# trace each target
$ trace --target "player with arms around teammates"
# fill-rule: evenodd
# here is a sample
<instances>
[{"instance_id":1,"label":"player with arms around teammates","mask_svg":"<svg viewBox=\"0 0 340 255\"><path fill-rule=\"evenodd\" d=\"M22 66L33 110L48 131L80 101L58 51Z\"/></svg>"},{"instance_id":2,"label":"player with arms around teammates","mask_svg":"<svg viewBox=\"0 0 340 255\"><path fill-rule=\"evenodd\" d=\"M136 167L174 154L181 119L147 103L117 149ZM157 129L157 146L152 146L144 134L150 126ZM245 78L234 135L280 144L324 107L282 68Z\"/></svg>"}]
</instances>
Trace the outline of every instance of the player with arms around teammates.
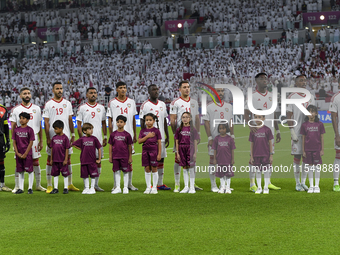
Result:
<instances>
[{"instance_id":1,"label":"player with arms around teammates","mask_svg":"<svg viewBox=\"0 0 340 255\"><path fill-rule=\"evenodd\" d=\"M43 117L45 120L45 130L47 146L46 147L46 151L48 155L46 169L47 186L48 185L46 193L50 193L53 189L52 184L52 178L51 173L52 169L51 160L51 154L50 145L52 137L56 134L52 126L56 120L61 120L64 124L63 133L69 138L71 145L75 139L74 127L72 118L73 114L72 106L70 102L62 97L63 93L63 85L59 82L54 82L52 89L54 97L47 102L46 102L43 113ZM72 168L70 159L73 152L72 146L68 151L69 155L68 160L68 167L70 175L68 175L68 191L80 191L72 183Z\"/></svg>"},{"instance_id":2,"label":"player with arms around teammates","mask_svg":"<svg viewBox=\"0 0 340 255\"><path fill-rule=\"evenodd\" d=\"M108 121L110 136L113 131L118 129L115 122L113 123L119 115L125 116L127 118L126 123L124 129L130 134L133 139L133 143L137 143L136 128L136 123L135 116L137 113L135 100L131 99L126 96L127 90L127 84L121 81L116 83L116 90L117 94L115 98L108 103L107 114L106 116L110 119ZM128 164L131 171L128 171L129 177L129 183L128 188L133 191L137 191L138 189L132 185L132 164ZM134 153L134 149L132 144L132 153ZM114 188L112 191L117 187L114 183Z\"/></svg>"},{"instance_id":3,"label":"player with arms around teammates","mask_svg":"<svg viewBox=\"0 0 340 255\"><path fill-rule=\"evenodd\" d=\"M107 137L106 118L106 114L105 107L102 105L97 103L97 90L93 87L89 87L86 92L86 96L88 101L84 104L80 105L78 108L76 120L77 120L77 129L79 137L83 137L82 123L89 123L93 125L93 134L99 141L102 146L100 149L101 151L101 158L105 157L104 156L103 147L107 146ZM100 188L98 184L101 171L101 162L97 166L98 173L98 177L95 177L95 181L94 186L95 191L105 191ZM97 160L98 158L98 149L96 152ZM102 137L102 131L104 135L104 140Z\"/></svg>"},{"instance_id":4,"label":"player with arms around teammates","mask_svg":"<svg viewBox=\"0 0 340 255\"><path fill-rule=\"evenodd\" d=\"M170 116L171 126L174 136L176 131L180 126L182 121L182 114L185 112L191 112L193 125L196 129L200 136L200 122L198 108L198 104L196 100L190 98L190 86L188 81L184 80L179 83L179 89L181 96L171 102L170 109ZM180 192L180 178L181 166L179 165L180 161L177 158L177 152L176 154L174 168L175 183L175 187L174 192ZM202 189L195 185L195 190L202 190ZM176 149L175 143L173 151L174 153Z\"/></svg>"},{"instance_id":5,"label":"player with arms around teammates","mask_svg":"<svg viewBox=\"0 0 340 255\"><path fill-rule=\"evenodd\" d=\"M141 122L141 129L145 128L145 123L143 119L144 115L148 113L152 113L157 116L158 120L159 130L162 136L161 143L161 159L158 163L158 181L157 190L168 190L172 189L163 184L164 170L164 159L167 155L166 149L169 145L169 137L167 121L167 117L168 115L165 103L162 101L158 100L159 93L159 89L157 85L152 84L148 87L149 99L144 102L141 106L139 117ZM157 125L155 121L155 127Z\"/></svg>"},{"instance_id":6,"label":"player with arms around teammates","mask_svg":"<svg viewBox=\"0 0 340 255\"><path fill-rule=\"evenodd\" d=\"M10 115L9 121L11 121L11 126L12 130L16 130L14 129L21 126L20 119L19 115L23 112L27 112L30 116L30 121L26 124L33 129L35 135L35 139L33 142L32 150L33 166L33 170L35 175L36 183L36 190L41 191L46 191L46 189L41 186L41 171L39 163L39 159L41 156L40 150L41 151L43 147L43 141L41 121L42 119L41 108L37 105L30 102L32 97L31 95L30 88L25 87L20 90L20 97L22 102L13 108ZM19 186L19 174L17 171L15 174L15 187L12 192L14 193L18 190Z\"/></svg>"}]
</instances>

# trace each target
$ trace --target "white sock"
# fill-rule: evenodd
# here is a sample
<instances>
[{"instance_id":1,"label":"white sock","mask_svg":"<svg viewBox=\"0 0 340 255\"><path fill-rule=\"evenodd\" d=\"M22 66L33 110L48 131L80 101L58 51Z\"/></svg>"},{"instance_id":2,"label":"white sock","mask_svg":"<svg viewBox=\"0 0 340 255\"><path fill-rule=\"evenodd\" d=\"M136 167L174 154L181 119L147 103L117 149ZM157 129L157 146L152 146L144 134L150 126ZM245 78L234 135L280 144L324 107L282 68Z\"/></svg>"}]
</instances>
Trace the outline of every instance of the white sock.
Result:
<instances>
[{"instance_id":1,"label":"white sock","mask_svg":"<svg viewBox=\"0 0 340 255\"><path fill-rule=\"evenodd\" d=\"M211 188L213 188L217 187L216 182L215 172L214 169L214 165L210 164L209 165L209 175L211 183Z\"/></svg>"},{"instance_id":2,"label":"white sock","mask_svg":"<svg viewBox=\"0 0 340 255\"><path fill-rule=\"evenodd\" d=\"M64 177L64 189L68 189L68 177Z\"/></svg>"},{"instance_id":3,"label":"white sock","mask_svg":"<svg viewBox=\"0 0 340 255\"><path fill-rule=\"evenodd\" d=\"M95 178L91 178L91 189L94 189L95 185Z\"/></svg>"},{"instance_id":4,"label":"white sock","mask_svg":"<svg viewBox=\"0 0 340 255\"><path fill-rule=\"evenodd\" d=\"M226 177L225 175L226 184L227 188L230 188L231 180L231 178L230 177Z\"/></svg>"},{"instance_id":5,"label":"white sock","mask_svg":"<svg viewBox=\"0 0 340 255\"><path fill-rule=\"evenodd\" d=\"M32 189L34 178L34 173L32 172L30 173L28 173L28 177L29 183L28 181L29 184L28 189Z\"/></svg>"},{"instance_id":6,"label":"white sock","mask_svg":"<svg viewBox=\"0 0 340 255\"><path fill-rule=\"evenodd\" d=\"M178 163L175 163L174 166L174 172L175 184L176 186L180 186L180 176L181 168Z\"/></svg>"},{"instance_id":7,"label":"white sock","mask_svg":"<svg viewBox=\"0 0 340 255\"><path fill-rule=\"evenodd\" d=\"M115 184L115 188L120 188L121 176L121 170L117 170L119 171L114 172L115 182L116 182Z\"/></svg>"},{"instance_id":8,"label":"white sock","mask_svg":"<svg viewBox=\"0 0 340 255\"><path fill-rule=\"evenodd\" d=\"M72 185L73 184L72 179L72 166L70 165L68 165L68 167L70 175L69 174L68 179L69 185Z\"/></svg>"},{"instance_id":9,"label":"white sock","mask_svg":"<svg viewBox=\"0 0 340 255\"><path fill-rule=\"evenodd\" d=\"M20 173L16 172L16 168L15 171L15 189L19 189L19 174Z\"/></svg>"},{"instance_id":10,"label":"white sock","mask_svg":"<svg viewBox=\"0 0 340 255\"><path fill-rule=\"evenodd\" d=\"M153 172L152 174L153 178L153 188L157 188L158 181L159 175L158 174L158 170L157 172Z\"/></svg>"},{"instance_id":11,"label":"white sock","mask_svg":"<svg viewBox=\"0 0 340 255\"><path fill-rule=\"evenodd\" d=\"M300 184L300 165L295 163L293 163L294 174L296 182L296 185Z\"/></svg>"},{"instance_id":12,"label":"white sock","mask_svg":"<svg viewBox=\"0 0 340 255\"><path fill-rule=\"evenodd\" d=\"M157 169L158 171L158 186L162 186L163 184L164 170L164 166L163 168L159 168Z\"/></svg>"},{"instance_id":13,"label":"white sock","mask_svg":"<svg viewBox=\"0 0 340 255\"><path fill-rule=\"evenodd\" d=\"M129 176L129 184L128 184L131 188L132 184L132 181L133 171L129 171L131 172L128 172Z\"/></svg>"},{"instance_id":14,"label":"white sock","mask_svg":"<svg viewBox=\"0 0 340 255\"><path fill-rule=\"evenodd\" d=\"M24 172L20 172L19 175L19 189L24 190Z\"/></svg>"},{"instance_id":15,"label":"white sock","mask_svg":"<svg viewBox=\"0 0 340 255\"><path fill-rule=\"evenodd\" d=\"M184 169L183 167L183 174L184 184L185 188L188 188L189 186L189 176L188 169Z\"/></svg>"},{"instance_id":16,"label":"white sock","mask_svg":"<svg viewBox=\"0 0 340 255\"><path fill-rule=\"evenodd\" d=\"M116 179L115 172L113 174L114 181L113 186L114 190L115 189L117 185L116 183Z\"/></svg>"},{"instance_id":17,"label":"white sock","mask_svg":"<svg viewBox=\"0 0 340 255\"><path fill-rule=\"evenodd\" d=\"M339 185L339 180L340 164L340 159L335 158L333 166L333 171L334 185Z\"/></svg>"},{"instance_id":18,"label":"white sock","mask_svg":"<svg viewBox=\"0 0 340 255\"><path fill-rule=\"evenodd\" d=\"M256 177L257 185L258 189L261 189L262 188L261 183L261 175L262 175L261 171L257 171L256 173Z\"/></svg>"},{"instance_id":19,"label":"white sock","mask_svg":"<svg viewBox=\"0 0 340 255\"><path fill-rule=\"evenodd\" d=\"M220 189L225 189L226 187L226 182L225 184L226 180L225 182L225 177L221 177L223 178L220 178Z\"/></svg>"},{"instance_id":20,"label":"white sock","mask_svg":"<svg viewBox=\"0 0 340 255\"><path fill-rule=\"evenodd\" d=\"M190 168L189 167L190 181L190 189L195 189L195 171L194 167Z\"/></svg>"},{"instance_id":21,"label":"white sock","mask_svg":"<svg viewBox=\"0 0 340 255\"><path fill-rule=\"evenodd\" d=\"M306 169L308 169L308 177L309 179L310 187L314 187L313 184L313 168L310 166L306 166Z\"/></svg>"},{"instance_id":22,"label":"white sock","mask_svg":"<svg viewBox=\"0 0 340 255\"><path fill-rule=\"evenodd\" d=\"M256 172L253 167L254 166L249 163L249 173L250 183L250 187L254 186L255 184L255 178Z\"/></svg>"},{"instance_id":23,"label":"white sock","mask_svg":"<svg viewBox=\"0 0 340 255\"><path fill-rule=\"evenodd\" d=\"M124 188L128 188L128 184L129 176L128 172L123 172L124 184Z\"/></svg>"},{"instance_id":24,"label":"white sock","mask_svg":"<svg viewBox=\"0 0 340 255\"><path fill-rule=\"evenodd\" d=\"M36 182L36 187L39 187L41 184L41 171L40 166L33 166L34 173Z\"/></svg>"},{"instance_id":25,"label":"white sock","mask_svg":"<svg viewBox=\"0 0 340 255\"><path fill-rule=\"evenodd\" d=\"M98 167L97 169L98 171L98 177L95 177L95 187L98 187L99 178L101 173L101 168Z\"/></svg>"},{"instance_id":26,"label":"white sock","mask_svg":"<svg viewBox=\"0 0 340 255\"><path fill-rule=\"evenodd\" d=\"M268 189L268 185L270 184L270 175L271 171L268 171L268 170L264 172L264 189Z\"/></svg>"},{"instance_id":27,"label":"white sock","mask_svg":"<svg viewBox=\"0 0 340 255\"><path fill-rule=\"evenodd\" d=\"M84 189L89 189L89 178L84 178Z\"/></svg>"},{"instance_id":28,"label":"white sock","mask_svg":"<svg viewBox=\"0 0 340 255\"><path fill-rule=\"evenodd\" d=\"M303 169L301 173L301 184L304 184L305 185L308 173L308 169L307 169L305 164L303 162L302 166L302 170Z\"/></svg>"},{"instance_id":29,"label":"white sock","mask_svg":"<svg viewBox=\"0 0 340 255\"><path fill-rule=\"evenodd\" d=\"M321 173L321 169L320 166L317 166L315 170L315 187L319 187L320 177Z\"/></svg>"},{"instance_id":30,"label":"white sock","mask_svg":"<svg viewBox=\"0 0 340 255\"><path fill-rule=\"evenodd\" d=\"M59 176L55 176L54 179L54 189L58 189L58 182Z\"/></svg>"},{"instance_id":31,"label":"white sock","mask_svg":"<svg viewBox=\"0 0 340 255\"><path fill-rule=\"evenodd\" d=\"M52 166L50 165L46 165L46 174L47 186L52 186L52 175L51 177Z\"/></svg>"},{"instance_id":32,"label":"white sock","mask_svg":"<svg viewBox=\"0 0 340 255\"><path fill-rule=\"evenodd\" d=\"M147 188L151 188L151 172L148 172L150 173L145 172L145 179Z\"/></svg>"}]
</instances>

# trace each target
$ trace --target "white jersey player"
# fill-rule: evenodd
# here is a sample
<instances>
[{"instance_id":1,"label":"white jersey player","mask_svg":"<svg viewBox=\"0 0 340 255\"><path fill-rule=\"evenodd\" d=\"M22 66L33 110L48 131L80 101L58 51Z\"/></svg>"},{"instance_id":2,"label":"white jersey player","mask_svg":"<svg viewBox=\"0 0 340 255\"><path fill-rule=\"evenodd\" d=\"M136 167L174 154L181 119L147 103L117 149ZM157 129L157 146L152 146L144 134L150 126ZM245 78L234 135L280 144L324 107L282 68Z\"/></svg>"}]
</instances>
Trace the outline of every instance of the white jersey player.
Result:
<instances>
[{"instance_id":1,"label":"white jersey player","mask_svg":"<svg viewBox=\"0 0 340 255\"><path fill-rule=\"evenodd\" d=\"M82 123L89 123L93 125L93 134L99 141L102 145L101 150L102 159L104 155L103 147L105 147L107 143L106 113L105 108L103 105L96 103L97 97L97 90L93 87L87 88L86 95L88 102L78 107L76 121L77 119L77 128L79 137L83 137L82 128ZM98 186L99 176L95 179L95 190L98 191L105 191ZM97 165L99 175L102 173L101 172L101 164ZM102 134L102 130L104 135L104 139L103 141ZM98 157L98 151L96 151L97 159Z\"/></svg>"},{"instance_id":2,"label":"white jersey player","mask_svg":"<svg viewBox=\"0 0 340 255\"><path fill-rule=\"evenodd\" d=\"M293 164L294 168L294 174L296 182L296 191L306 191L309 189L305 183L307 176L307 172L302 171L301 176L301 183L300 180L300 163L303 152L302 149L302 136L300 133L301 126L306 116L304 114L301 110L297 108L295 104L289 104L287 107L287 119L294 119L295 123L291 121L288 121L288 125L292 127L290 128L291 136L291 155L294 155L294 160ZM306 89L306 75L300 75L296 77L295 82L295 87ZM291 93L288 98L291 99L302 99L306 97L306 94L296 93ZM313 95L308 102L303 103L303 105L306 109L309 105L315 105L315 101Z\"/></svg>"},{"instance_id":3,"label":"white jersey player","mask_svg":"<svg viewBox=\"0 0 340 255\"><path fill-rule=\"evenodd\" d=\"M208 152L210 156L209 166L214 166L214 151L212 148L213 141L215 137L219 135L218 129L218 125L214 123L214 120L221 119L227 120L230 128L232 137L234 138L233 129L230 124L233 117L232 109L232 105L223 101L220 103L216 95L216 100L217 104L213 101L207 104L207 113L202 118L204 121L205 130L208 137ZM211 191L218 192L219 190L216 183L215 172L213 168L209 168L209 175L211 182ZM224 98L224 89L220 88L216 88L216 91L221 100ZM230 179L226 181L230 182Z\"/></svg>"},{"instance_id":4,"label":"white jersey player","mask_svg":"<svg viewBox=\"0 0 340 255\"><path fill-rule=\"evenodd\" d=\"M190 98L190 86L188 81L181 81L179 85L179 89L181 96L171 102L170 109L170 115L171 127L174 135L179 125L180 127L182 114L185 112L191 112L193 124L194 125L200 136L200 121L199 117L198 104L196 100ZM174 192L179 192L180 188L180 174L181 168L179 165L180 162L178 160L175 156L174 172L175 178L175 187ZM195 174L193 168L189 168L191 174ZM195 189L202 189L196 186ZM174 146L173 152L175 152L175 144Z\"/></svg>"},{"instance_id":5,"label":"white jersey player","mask_svg":"<svg viewBox=\"0 0 340 255\"><path fill-rule=\"evenodd\" d=\"M333 174L334 182L333 191L340 192L339 180L340 158L340 92L334 94L332 98L330 103L329 110L331 113L333 128L335 134L334 143L334 147L336 151L336 154L333 167Z\"/></svg>"},{"instance_id":6,"label":"white jersey player","mask_svg":"<svg viewBox=\"0 0 340 255\"><path fill-rule=\"evenodd\" d=\"M50 147L51 138L56 135L52 127L53 123L57 120L63 121L64 125L63 133L70 139L70 144L74 143L74 137L75 139L73 120L72 121L73 111L72 106L70 102L62 97L63 91L63 85L59 82L53 83L53 89L54 97L47 102L46 102L43 113L43 117L45 121L45 131L47 143L46 150L48 156L46 170L47 180L48 186L46 192L49 193L53 190L52 185L52 179L51 174L52 166L50 162L51 158L51 151ZM70 162L70 158L73 151L71 146L69 150L69 157L68 166L70 174L68 180L69 181L68 190L75 191L80 191L72 183L72 167ZM71 138L70 132L73 136Z\"/></svg>"},{"instance_id":7,"label":"white jersey player","mask_svg":"<svg viewBox=\"0 0 340 255\"><path fill-rule=\"evenodd\" d=\"M118 82L116 85L117 96L108 103L107 111L107 115L106 115L109 119L109 130L110 134L117 129L116 122L116 118L120 115L125 116L127 119L124 129L130 134L133 139L133 143L136 143L137 139L136 134L136 123L135 116L137 113L135 100L126 97L127 87L124 82ZM129 171L129 181L128 188L131 190L139 190L132 185L132 171ZM132 153L134 153L133 145L132 147ZM131 170L132 170L132 164L130 164ZM115 188L115 183L113 188Z\"/></svg>"},{"instance_id":8,"label":"white jersey player","mask_svg":"<svg viewBox=\"0 0 340 255\"><path fill-rule=\"evenodd\" d=\"M31 98L30 88L23 87L20 91L20 98L22 99L22 103L14 107L11 112L9 119L11 122L11 126L12 130L20 126L20 120L19 113L25 112L30 114L30 119L28 125L34 130L35 138L33 142L32 150L33 166L34 171L36 180L36 190L45 191L47 190L41 186L41 171L39 163L39 159L41 156L40 152L43 146L41 121L42 119L41 109L40 107L30 102ZM15 193L18 188L18 181L19 177L16 172L15 177L15 187L12 192Z\"/></svg>"},{"instance_id":9,"label":"white jersey player","mask_svg":"<svg viewBox=\"0 0 340 255\"><path fill-rule=\"evenodd\" d=\"M159 175L158 181L157 190L168 190L172 189L163 184L164 166L164 159L167 155L166 148L168 147L169 143L168 125L167 120L168 115L166 106L163 101L158 100L159 93L159 89L156 84L151 84L148 88L149 97L150 99L144 102L141 106L139 117L140 117L141 125L142 130L145 127L143 119L144 115L148 113L152 113L157 116L158 120L158 124L162 139L161 140L161 161L158 162L158 177ZM158 125L155 123L155 128Z\"/></svg>"},{"instance_id":10,"label":"white jersey player","mask_svg":"<svg viewBox=\"0 0 340 255\"><path fill-rule=\"evenodd\" d=\"M256 89L252 93L252 100L254 108L260 110L266 110L271 109L272 103L273 98L272 93L267 90L268 78L266 73L259 73L255 76L255 80L257 85ZM265 116L264 126L265 125L270 128L274 138L274 127L276 132L276 143L280 142L281 138L278 123L274 120L274 126L271 120L275 118L275 114L274 113ZM256 192L257 188L255 184L255 174L254 170L249 172L250 178L250 191ZM248 100L246 100L245 107L245 111L244 118L246 124L250 119L250 117L253 118L253 113L250 112L248 105ZM271 183L267 186L270 189L278 190L282 188L277 187ZM251 132L256 132L258 128L249 126ZM275 139L273 139L272 144L273 147L272 150L274 154L274 149ZM249 166L252 170L252 166L249 160ZM276 112L279 109L275 109Z\"/></svg>"}]
</instances>

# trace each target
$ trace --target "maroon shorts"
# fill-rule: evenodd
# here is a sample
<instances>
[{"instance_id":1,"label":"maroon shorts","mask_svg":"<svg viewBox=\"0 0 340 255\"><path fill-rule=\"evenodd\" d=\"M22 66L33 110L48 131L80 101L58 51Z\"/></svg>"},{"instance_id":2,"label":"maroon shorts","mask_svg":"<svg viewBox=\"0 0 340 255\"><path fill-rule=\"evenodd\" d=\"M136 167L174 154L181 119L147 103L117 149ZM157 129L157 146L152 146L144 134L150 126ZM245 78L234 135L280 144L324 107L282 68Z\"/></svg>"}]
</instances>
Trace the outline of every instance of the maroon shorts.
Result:
<instances>
[{"instance_id":1,"label":"maroon shorts","mask_svg":"<svg viewBox=\"0 0 340 255\"><path fill-rule=\"evenodd\" d=\"M63 162L53 162L52 165L51 175L54 176L59 176L60 174L61 173L63 177L66 177L70 175L69 169L68 168L68 164L64 165L63 166Z\"/></svg>"},{"instance_id":2,"label":"maroon shorts","mask_svg":"<svg viewBox=\"0 0 340 255\"><path fill-rule=\"evenodd\" d=\"M81 178L88 178L90 176L92 178L100 177L99 176L97 166L97 164L96 163L93 163L89 164L82 164L81 167Z\"/></svg>"},{"instance_id":3,"label":"maroon shorts","mask_svg":"<svg viewBox=\"0 0 340 255\"><path fill-rule=\"evenodd\" d=\"M157 152L155 151L156 152L143 151L142 154L142 166L146 167L147 166L157 167L158 166L157 157Z\"/></svg>"},{"instance_id":4,"label":"maroon shorts","mask_svg":"<svg viewBox=\"0 0 340 255\"><path fill-rule=\"evenodd\" d=\"M270 156L268 155L269 156L258 157L254 157L254 163L252 165L256 167L256 171L258 170L262 171L264 166L266 168L264 169L269 169L270 165L270 159L269 161Z\"/></svg>"},{"instance_id":5,"label":"maroon shorts","mask_svg":"<svg viewBox=\"0 0 340 255\"><path fill-rule=\"evenodd\" d=\"M306 157L303 158L303 163L311 165L315 165L322 164L322 159L320 153L320 151L306 151L305 154L306 152Z\"/></svg>"},{"instance_id":6,"label":"maroon shorts","mask_svg":"<svg viewBox=\"0 0 340 255\"><path fill-rule=\"evenodd\" d=\"M33 160L31 155L29 156L27 156L26 159L21 159L18 157L16 157L16 172L26 172L30 173L33 172Z\"/></svg>"},{"instance_id":7,"label":"maroon shorts","mask_svg":"<svg viewBox=\"0 0 340 255\"><path fill-rule=\"evenodd\" d=\"M190 145L180 145L179 147L179 151L180 161L179 165L182 166L189 166L191 165L190 158Z\"/></svg>"},{"instance_id":8,"label":"maroon shorts","mask_svg":"<svg viewBox=\"0 0 340 255\"><path fill-rule=\"evenodd\" d=\"M124 172L128 172L132 171L132 169L131 164L128 163L128 159L126 158L123 158L119 159L112 159L113 165L112 169L114 173L115 172L119 170L122 170Z\"/></svg>"},{"instance_id":9,"label":"maroon shorts","mask_svg":"<svg viewBox=\"0 0 340 255\"><path fill-rule=\"evenodd\" d=\"M233 177L234 175L234 173L232 169L233 165L231 164L229 165L222 166L220 165L216 165L218 166L214 169L216 169L216 173L215 176L219 178L223 178L224 176L229 177Z\"/></svg>"}]
</instances>

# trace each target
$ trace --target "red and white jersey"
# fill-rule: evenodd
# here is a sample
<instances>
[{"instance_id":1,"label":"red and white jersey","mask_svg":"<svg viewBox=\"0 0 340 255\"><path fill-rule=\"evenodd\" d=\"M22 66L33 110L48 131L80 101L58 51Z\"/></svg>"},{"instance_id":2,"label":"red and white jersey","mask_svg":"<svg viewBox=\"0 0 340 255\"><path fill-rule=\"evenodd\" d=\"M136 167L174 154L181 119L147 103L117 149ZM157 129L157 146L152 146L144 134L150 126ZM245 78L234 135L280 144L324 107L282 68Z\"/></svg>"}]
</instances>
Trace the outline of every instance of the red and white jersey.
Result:
<instances>
[{"instance_id":1,"label":"red and white jersey","mask_svg":"<svg viewBox=\"0 0 340 255\"><path fill-rule=\"evenodd\" d=\"M102 137L102 121L106 121L106 113L105 108L103 105L96 103L95 105L91 105L88 103L86 103L79 106L77 112L76 120L78 121L82 121L82 123L88 123L92 124L94 128L93 131L93 136L95 136L99 141L102 145L103 140Z\"/></svg>"},{"instance_id":2,"label":"red and white jersey","mask_svg":"<svg viewBox=\"0 0 340 255\"><path fill-rule=\"evenodd\" d=\"M305 121L305 119L306 115L294 104L288 104L287 107L287 112L292 112L293 114L292 119L293 119L297 122L295 127L293 128L297 136L301 136L300 133L301 126ZM306 97L306 95L305 94L297 93L293 93L288 96L288 99L300 99ZM306 108L310 105L315 105L315 101L313 97L312 95L311 98L308 102L302 104Z\"/></svg>"},{"instance_id":3,"label":"red and white jersey","mask_svg":"<svg viewBox=\"0 0 340 255\"><path fill-rule=\"evenodd\" d=\"M54 100L55 99L50 99L45 105L42 118L49 118L50 129L49 134L51 139L55 134L54 130L52 126L55 121L59 120L63 121L64 125L63 133L70 139L70 137L69 116L73 116L73 111L71 103L67 100L63 98L59 102Z\"/></svg>"},{"instance_id":4,"label":"red and white jersey","mask_svg":"<svg viewBox=\"0 0 340 255\"><path fill-rule=\"evenodd\" d=\"M232 119L233 118L232 105L223 101L222 100L222 105L217 104L217 105L213 102L208 103L207 108L207 114L202 117L203 120L206 120L210 122L210 128L211 136L214 138L219 135L218 129L218 125L217 123L214 128L214 124L214 120L220 119L224 119L228 121L229 128L230 126L230 119Z\"/></svg>"},{"instance_id":5,"label":"red and white jersey","mask_svg":"<svg viewBox=\"0 0 340 255\"><path fill-rule=\"evenodd\" d=\"M167 125L168 124L164 122L164 117L165 119L168 115L166 107L166 105L163 101L157 100L157 104L155 104L149 100L147 100L141 105L139 117L141 119L148 113L152 113L158 117L159 122L158 124L162 139L160 140L164 143L165 139L164 125ZM154 126L155 127L157 128L157 124L155 121Z\"/></svg>"},{"instance_id":6,"label":"red and white jersey","mask_svg":"<svg viewBox=\"0 0 340 255\"><path fill-rule=\"evenodd\" d=\"M16 123L19 128L20 126L20 119L19 114L23 112L29 113L30 115L30 119L27 125L33 129L35 134L38 134L40 130L41 122L42 119L41 108L37 105L31 103L28 107L24 106L23 104L19 104L12 109L10 114L9 121L14 122Z\"/></svg>"},{"instance_id":7,"label":"red and white jersey","mask_svg":"<svg viewBox=\"0 0 340 255\"><path fill-rule=\"evenodd\" d=\"M178 98L172 101L170 107L170 114L176 114L177 116L177 128L180 126L181 122L181 117L184 112L189 112L192 114L192 118L193 126L195 126L195 116L199 114L198 109L198 103L196 100L192 99L191 100L189 96L189 100L187 101L180 97L178 97Z\"/></svg>"},{"instance_id":8,"label":"red and white jersey","mask_svg":"<svg viewBox=\"0 0 340 255\"><path fill-rule=\"evenodd\" d=\"M257 89L252 93L252 98L253 106L255 109L266 110L271 109L272 103L273 98L272 93L267 90L264 94L260 93ZM274 115L276 114L272 113L270 114L265 116L265 118L264 125L271 129L273 136L275 135L274 128L274 124L272 120L275 119ZM248 99L247 97L245 104L245 109L249 110L248 103ZM279 111L279 107L276 108L275 111ZM254 114L252 114L253 119L254 118Z\"/></svg>"},{"instance_id":9,"label":"red and white jersey","mask_svg":"<svg viewBox=\"0 0 340 255\"><path fill-rule=\"evenodd\" d=\"M340 135L340 92L339 92L335 94L334 94L332 98L331 99L329 109L330 112L334 112L337 113L338 123L338 130Z\"/></svg>"},{"instance_id":10,"label":"red and white jersey","mask_svg":"<svg viewBox=\"0 0 340 255\"><path fill-rule=\"evenodd\" d=\"M108 104L107 112L106 116L112 118L112 121L113 131L117 130L116 121L117 116L122 115L126 117L127 119L126 126L125 124L124 130L125 130L130 134L132 138L134 137L133 126L133 119L134 119L137 112L136 108L136 104L134 100L127 97L125 101L121 101L116 98L112 99Z\"/></svg>"}]
</instances>

